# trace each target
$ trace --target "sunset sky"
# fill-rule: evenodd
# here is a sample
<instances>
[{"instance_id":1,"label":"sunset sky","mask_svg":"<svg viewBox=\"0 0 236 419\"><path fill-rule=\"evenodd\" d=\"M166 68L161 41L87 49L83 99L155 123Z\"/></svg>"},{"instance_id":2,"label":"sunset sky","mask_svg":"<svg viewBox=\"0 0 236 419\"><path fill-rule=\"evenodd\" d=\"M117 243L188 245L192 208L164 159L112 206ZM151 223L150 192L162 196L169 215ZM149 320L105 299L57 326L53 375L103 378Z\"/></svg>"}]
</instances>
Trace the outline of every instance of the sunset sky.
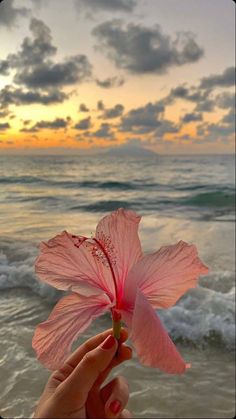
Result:
<instances>
[{"instance_id":1,"label":"sunset sky","mask_svg":"<svg viewBox=\"0 0 236 419\"><path fill-rule=\"evenodd\" d=\"M144 147L160 153L232 153L234 149L234 115L235 51L234 36L235 28L234 15L235 3L230 0L5 0L0 5L0 153L40 154L47 153L66 154L76 149L76 153L93 152L127 143L130 147Z\"/></svg>"}]
</instances>

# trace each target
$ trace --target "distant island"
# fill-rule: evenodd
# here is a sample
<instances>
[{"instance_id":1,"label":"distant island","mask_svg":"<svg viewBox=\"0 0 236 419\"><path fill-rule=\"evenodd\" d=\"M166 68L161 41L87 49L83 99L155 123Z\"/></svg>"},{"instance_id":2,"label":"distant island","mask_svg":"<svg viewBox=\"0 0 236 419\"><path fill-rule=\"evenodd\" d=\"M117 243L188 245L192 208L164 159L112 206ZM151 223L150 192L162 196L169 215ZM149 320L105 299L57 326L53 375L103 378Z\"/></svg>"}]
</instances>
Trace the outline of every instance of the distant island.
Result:
<instances>
[{"instance_id":1,"label":"distant island","mask_svg":"<svg viewBox=\"0 0 236 419\"><path fill-rule=\"evenodd\" d=\"M122 145L110 148L104 153L105 155L119 157L149 157L158 156L158 154L153 151L150 150L140 146L134 146L129 144L126 144Z\"/></svg>"}]
</instances>

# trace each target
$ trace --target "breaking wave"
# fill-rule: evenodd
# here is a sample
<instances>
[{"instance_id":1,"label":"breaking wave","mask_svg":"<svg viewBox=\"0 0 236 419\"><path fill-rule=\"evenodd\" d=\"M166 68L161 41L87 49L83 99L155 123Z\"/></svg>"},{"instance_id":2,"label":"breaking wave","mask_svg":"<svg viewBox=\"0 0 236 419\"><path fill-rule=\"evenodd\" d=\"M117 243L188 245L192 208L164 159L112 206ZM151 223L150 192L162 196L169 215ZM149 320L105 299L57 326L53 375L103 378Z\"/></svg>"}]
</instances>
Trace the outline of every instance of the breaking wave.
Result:
<instances>
[{"instance_id":1,"label":"breaking wave","mask_svg":"<svg viewBox=\"0 0 236 419\"><path fill-rule=\"evenodd\" d=\"M191 342L195 345L199 346L211 344L216 345L221 345L230 350L234 349L235 341L235 304L234 273L230 271L218 271L201 278L197 288L189 291L175 306L168 310L159 311L159 314L174 340L178 340ZM37 279L34 272L34 262L38 252L36 246L25 242L14 242L7 240L1 244L0 255L0 288L1 292L11 289L22 289L26 288L32 291L39 297L45 299L53 305L59 299L62 293Z\"/></svg>"}]
</instances>

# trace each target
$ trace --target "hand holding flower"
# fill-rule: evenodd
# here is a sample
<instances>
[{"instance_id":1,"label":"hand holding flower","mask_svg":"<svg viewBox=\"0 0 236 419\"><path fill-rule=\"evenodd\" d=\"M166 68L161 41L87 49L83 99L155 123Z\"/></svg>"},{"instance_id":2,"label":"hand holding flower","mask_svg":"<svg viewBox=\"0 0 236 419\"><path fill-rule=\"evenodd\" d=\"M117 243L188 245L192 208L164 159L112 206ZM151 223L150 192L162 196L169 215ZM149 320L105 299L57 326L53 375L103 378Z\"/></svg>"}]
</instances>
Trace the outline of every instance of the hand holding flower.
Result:
<instances>
[{"instance_id":1,"label":"hand holding flower","mask_svg":"<svg viewBox=\"0 0 236 419\"><path fill-rule=\"evenodd\" d=\"M127 338L127 332L122 328L121 333L119 347L116 340L111 334L112 330L108 330L90 339L78 348L66 361L60 368L51 375L34 414L34 418L114 418L112 417L126 418L131 417L130 412L124 409L128 401L129 394L127 382L124 377L117 377L101 388L102 384L113 367L132 357L132 350L123 343Z\"/></svg>"}]
</instances>

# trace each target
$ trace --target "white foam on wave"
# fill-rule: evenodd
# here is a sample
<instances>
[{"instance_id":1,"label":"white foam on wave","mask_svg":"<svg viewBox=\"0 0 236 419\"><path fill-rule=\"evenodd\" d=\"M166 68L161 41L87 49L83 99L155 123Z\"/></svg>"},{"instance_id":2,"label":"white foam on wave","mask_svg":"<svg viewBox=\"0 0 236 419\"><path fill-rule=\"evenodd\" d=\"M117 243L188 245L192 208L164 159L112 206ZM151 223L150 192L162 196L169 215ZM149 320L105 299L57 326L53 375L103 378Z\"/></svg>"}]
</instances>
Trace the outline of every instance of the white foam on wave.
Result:
<instances>
[{"instance_id":1,"label":"white foam on wave","mask_svg":"<svg viewBox=\"0 0 236 419\"><path fill-rule=\"evenodd\" d=\"M226 294L218 291L199 286L195 289L191 290L183 297L179 303L170 309L159 312L160 315L171 335L176 339L183 338L196 343L206 344L207 341L212 343L216 339L224 344L230 349L234 348L235 344L235 287L232 287Z\"/></svg>"},{"instance_id":2,"label":"white foam on wave","mask_svg":"<svg viewBox=\"0 0 236 419\"><path fill-rule=\"evenodd\" d=\"M234 277L233 272L227 271L218 271L200 279L200 286L195 289L191 290L173 307L167 310L160 310L159 314L171 335L176 339L180 338L187 339L197 344L201 344L205 342L215 334L225 346L229 348L233 348L235 344L235 302ZM4 243L0 255L0 290L16 288L28 288L41 297L45 298L54 304L63 293L38 280L34 272L34 266L35 258L38 254L38 250L35 246L24 243L19 247L19 243Z\"/></svg>"},{"instance_id":3,"label":"white foam on wave","mask_svg":"<svg viewBox=\"0 0 236 419\"><path fill-rule=\"evenodd\" d=\"M34 266L35 258L37 254L37 248L24 248L24 254L25 258L22 260L18 260L19 255L17 251L15 253L13 248L9 256L9 257L0 250L0 290L5 290L15 288L27 288L31 289L34 293L54 303L62 293L47 284L42 282L37 279L34 270Z\"/></svg>"}]
</instances>

